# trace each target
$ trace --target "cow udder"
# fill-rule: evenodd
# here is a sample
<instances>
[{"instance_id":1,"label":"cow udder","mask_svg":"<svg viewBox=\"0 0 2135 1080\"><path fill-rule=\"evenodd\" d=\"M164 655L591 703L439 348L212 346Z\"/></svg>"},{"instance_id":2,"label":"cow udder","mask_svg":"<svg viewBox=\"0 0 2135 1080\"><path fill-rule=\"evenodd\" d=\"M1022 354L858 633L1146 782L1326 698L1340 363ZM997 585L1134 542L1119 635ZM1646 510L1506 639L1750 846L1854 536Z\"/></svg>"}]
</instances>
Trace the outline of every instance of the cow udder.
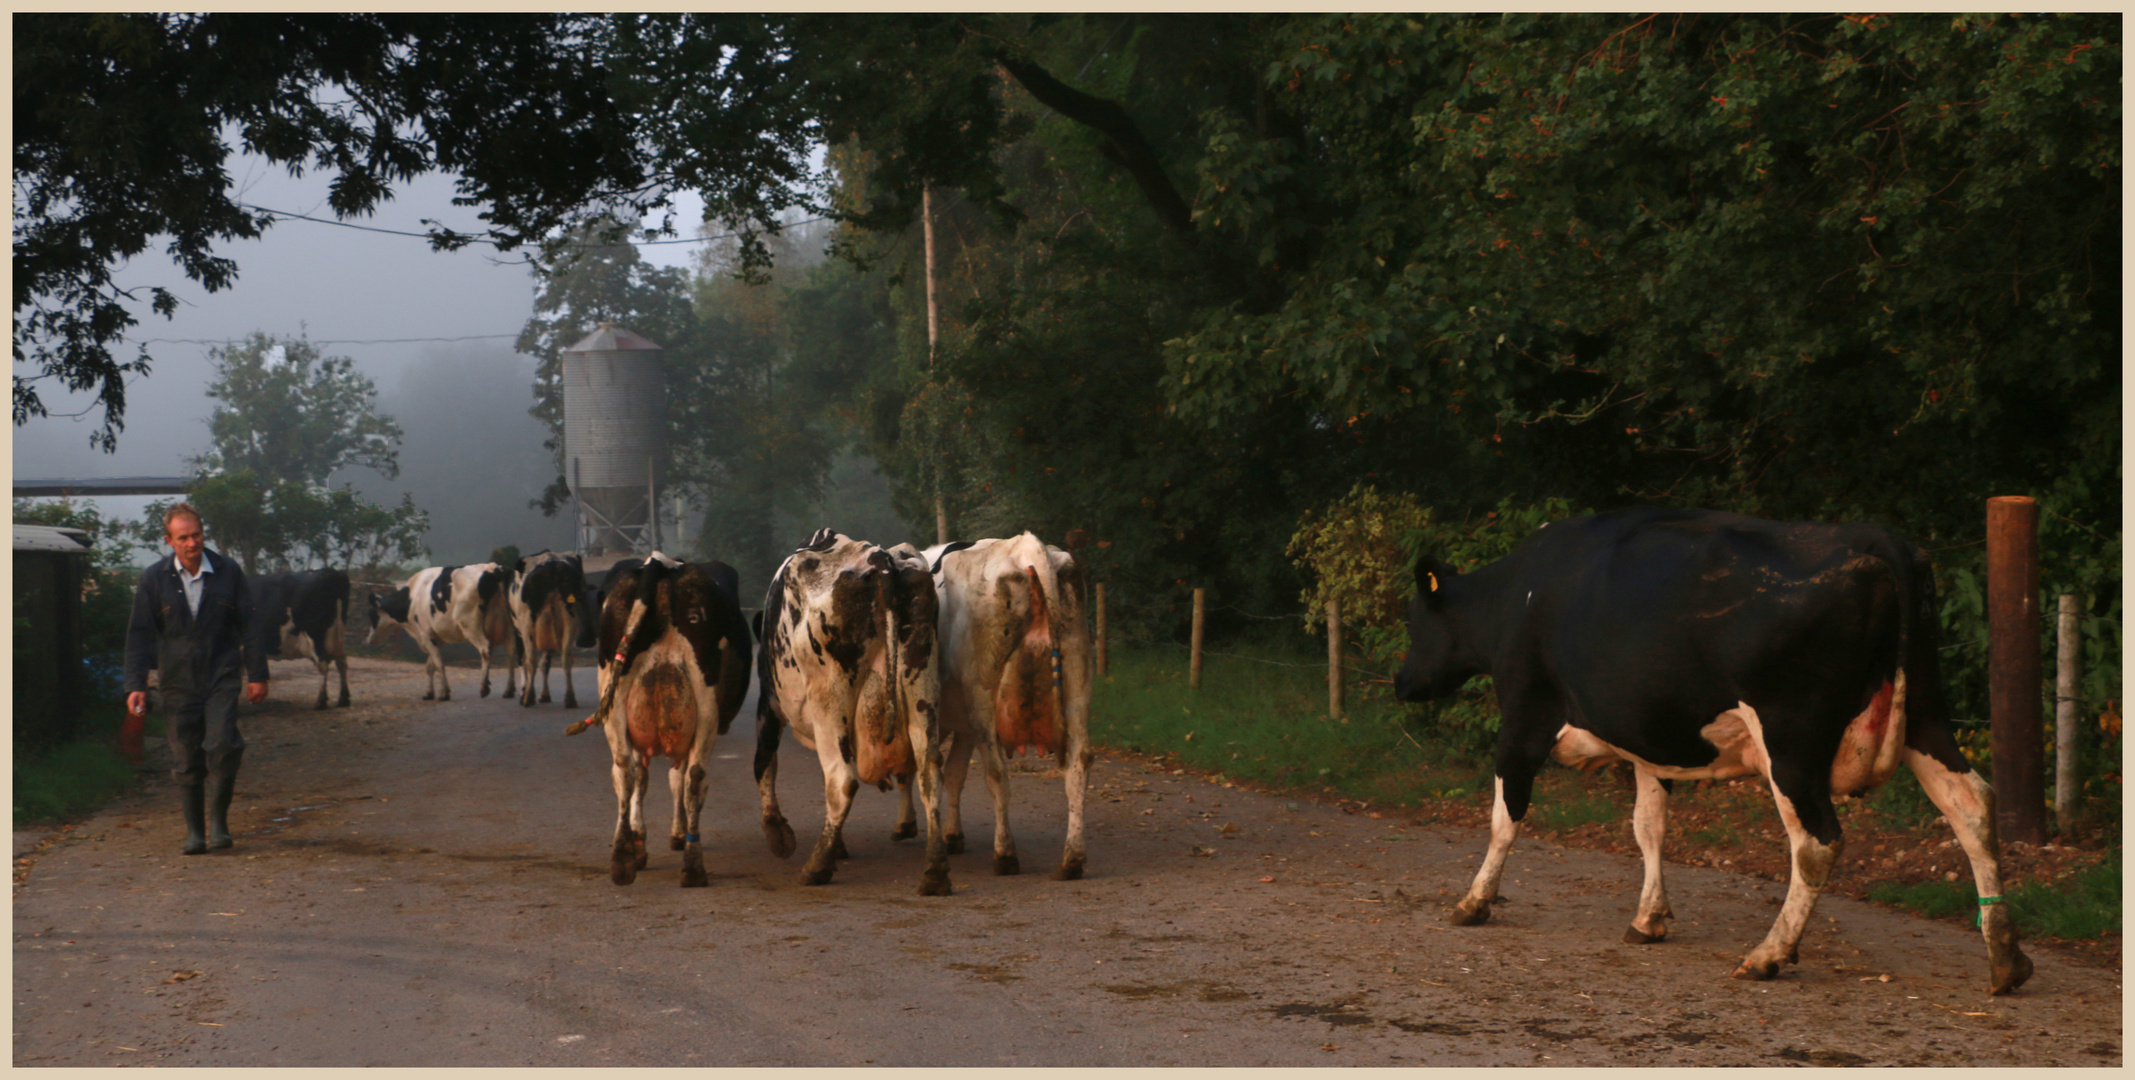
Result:
<instances>
[{"instance_id":1,"label":"cow udder","mask_svg":"<svg viewBox=\"0 0 2135 1080\"><path fill-rule=\"evenodd\" d=\"M678 667L662 664L635 676L623 695L623 710L630 745L648 762L657 756L665 756L677 763L686 763L694 745L699 718L696 696L684 671Z\"/></svg>"}]
</instances>

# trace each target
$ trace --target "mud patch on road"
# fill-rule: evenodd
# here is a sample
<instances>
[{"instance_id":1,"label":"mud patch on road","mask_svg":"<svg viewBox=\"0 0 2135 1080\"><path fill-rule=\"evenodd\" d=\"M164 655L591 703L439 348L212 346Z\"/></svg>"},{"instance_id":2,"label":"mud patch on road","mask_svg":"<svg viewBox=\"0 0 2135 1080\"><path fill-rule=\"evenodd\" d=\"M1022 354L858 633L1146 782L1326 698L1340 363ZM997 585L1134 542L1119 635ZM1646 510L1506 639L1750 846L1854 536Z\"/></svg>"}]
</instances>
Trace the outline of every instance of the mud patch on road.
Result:
<instances>
[{"instance_id":1,"label":"mud patch on road","mask_svg":"<svg viewBox=\"0 0 2135 1080\"><path fill-rule=\"evenodd\" d=\"M1302 1016L1318 1018L1334 1026L1354 1026L1374 1023L1375 1019L1358 1011L1355 1004L1342 1004L1320 1005L1308 1003L1289 1003L1271 1007L1271 1011L1278 1017Z\"/></svg>"},{"instance_id":2,"label":"mud patch on road","mask_svg":"<svg viewBox=\"0 0 2135 1080\"><path fill-rule=\"evenodd\" d=\"M1780 1050L1776 1056L1782 1060L1825 1067L1845 1067L1871 1064L1873 1060L1849 1052L1832 1050L1804 1050L1790 1047Z\"/></svg>"},{"instance_id":3,"label":"mud patch on road","mask_svg":"<svg viewBox=\"0 0 2135 1080\"><path fill-rule=\"evenodd\" d=\"M1198 1000L1209 1003L1221 1003L1251 1000L1252 994L1231 985L1203 980L1185 980L1172 983L1131 983L1102 985L1100 988L1111 994L1135 1001L1175 998L1197 993Z\"/></svg>"}]
</instances>

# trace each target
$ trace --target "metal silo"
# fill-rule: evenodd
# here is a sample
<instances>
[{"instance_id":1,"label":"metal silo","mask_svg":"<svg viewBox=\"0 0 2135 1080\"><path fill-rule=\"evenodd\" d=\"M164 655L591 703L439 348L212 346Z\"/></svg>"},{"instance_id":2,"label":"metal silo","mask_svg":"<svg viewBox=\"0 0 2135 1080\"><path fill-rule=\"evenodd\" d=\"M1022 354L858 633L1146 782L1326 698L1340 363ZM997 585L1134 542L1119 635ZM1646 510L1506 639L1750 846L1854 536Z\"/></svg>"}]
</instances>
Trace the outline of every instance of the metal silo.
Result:
<instances>
[{"instance_id":1,"label":"metal silo","mask_svg":"<svg viewBox=\"0 0 2135 1080\"><path fill-rule=\"evenodd\" d=\"M666 414L661 346L628 330L603 321L592 334L561 352L564 414L564 448L578 516L578 546L587 556L626 552L647 553L659 545L655 501L664 463Z\"/></svg>"}]
</instances>

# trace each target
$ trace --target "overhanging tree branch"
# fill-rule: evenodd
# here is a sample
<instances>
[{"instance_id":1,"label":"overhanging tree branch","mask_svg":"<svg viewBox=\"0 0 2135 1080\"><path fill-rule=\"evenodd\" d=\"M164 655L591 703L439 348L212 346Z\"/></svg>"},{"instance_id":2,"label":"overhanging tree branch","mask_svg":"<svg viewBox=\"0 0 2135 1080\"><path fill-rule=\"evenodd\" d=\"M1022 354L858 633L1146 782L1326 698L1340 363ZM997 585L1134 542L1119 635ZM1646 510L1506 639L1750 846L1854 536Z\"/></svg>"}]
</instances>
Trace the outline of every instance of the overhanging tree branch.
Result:
<instances>
[{"instance_id":1,"label":"overhanging tree branch","mask_svg":"<svg viewBox=\"0 0 2135 1080\"><path fill-rule=\"evenodd\" d=\"M1099 147L1106 158L1128 171L1161 221L1175 232L1188 237L1195 233L1189 205L1173 184L1142 133L1118 103L1073 89L1036 64L997 54L996 61L1036 99L1071 120L1103 133L1109 139Z\"/></svg>"}]
</instances>

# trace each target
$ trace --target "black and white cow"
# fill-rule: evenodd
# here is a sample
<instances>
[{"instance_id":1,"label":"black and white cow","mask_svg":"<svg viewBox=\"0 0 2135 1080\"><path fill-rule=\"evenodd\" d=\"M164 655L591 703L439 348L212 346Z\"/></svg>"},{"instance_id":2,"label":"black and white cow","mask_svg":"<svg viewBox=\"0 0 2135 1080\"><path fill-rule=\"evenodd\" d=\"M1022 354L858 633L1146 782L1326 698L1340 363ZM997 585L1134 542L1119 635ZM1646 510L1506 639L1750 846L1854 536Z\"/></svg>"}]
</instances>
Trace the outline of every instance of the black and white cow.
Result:
<instances>
[{"instance_id":1,"label":"black and white cow","mask_svg":"<svg viewBox=\"0 0 2135 1080\"><path fill-rule=\"evenodd\" d=\"M994 806L996 874L1018 873L1019 862L1008 820L1009 793L1005 757L1029 748L1054 758L1065 776L1068 833L1056 880L1079 879L1085 867L1084 803L1092 755L1087 738L1092 681L1090 635L1084 623L1082 572L1070 554L1026 532L1016 537L941 545L926 550L938 595L945 797L943 824L951 854L964 849L959 800L972 753L979 753Z\"/></svg>"},{"instance_id":2,"label":"black and white cow","mask_svg":"<svg viewBox=\"0 0 2135 1080\"><path fill-rule=\"evenodd\" d=\"M600 725L607 735L618 813L611 858L611 880L627 886L647 863L643 803L654 758L667 756L674 807L669 846L683 852L683 886L708 885L699 833L715 736L727 731L749 689L751 634L734 594L735 572L723 563L685 564L656 551L648 557L614 569L606 580L598 634L600 699L594 715L566 730L567 735Z\"/></svg>"},{"instance_id":3,"label":"black and white cow","mask_svg":"<svg viewBox=\"0 0 2135 1080\"><path fill-rule=\"evenodd\" d=\"M268 637L268 656L298 656L313 661L321 678L315 709L327 709L329 673L337 668L340 677L339 706L350 705L344 625L352 591L348 575L342 570L329 568L293 573L254 575L248 579L258 614L265 625L280 628Z\"/></svg>"},{"instance_id":4,"label":"black and white cow","mask_svg":"<svg viewBox=\"0 0 2135 1080\"><path fill-rule=\"evenodd\" d=\"M1950 823L1974 867L1994 994L2012 991L2033 972L2001 893L1991 788L1969 765L1952 736L1937 660L1937 606L1926 556L1884 527L1865 524L1778 523L1718 512L1645 508L1549 523L1501 560L1465 575L1427 554L1415 566L1418 591L1409 608L1410 651L1395 683L1397 698L1413 702L1450 693L1475 673L1492 676L1502 715L1491 838L1483 865L1450 920L1463 926L1485 922L1538 769L1548 757L1579 768L1627 760L1637 775L1634 832L1644 857L1645 885L1626 942L1660 941L1672 916L1662 883L1660 849L1671 780L1763 776L1771 787L1790 842L1792 873L1787 899L1767 936L1738 966L1735 978L1766 979L1795 959L1806 922L1843 844L1832 796L1866 791L1906 763Z\"/></svg>"},{"instance_id":5,"label":"black and white cow","mask_svg":"<svg viewBox=\"0 0 2135 1080\"><path fill-rule=\"evenodd\" d=\"M549 683L551 660L560 655L565 673L565 707L578 707L572 675L572 645L589 650L594 645L598 613L585 599L586 585L581 561L578 555L545 551L516 561L509 602L524 678L520 704L530 707L536 702L536 663L539 667L539 702L551 702Z\"/></svg>"},{"instance_id":6,"label":"black and white cow","mask_svg":"<svg viewBox=\"0 0 2135 1080\"><path fill-rule=\"evenodd\" d=\"M438 648L442 643L468 643L478 651L482 675L479 695L486 697L490 692L491 651L498 645L514 642L509 600L512 570L494 563L433 567L418 571L401 586L385 593L370 593L370 634L366 643L377 644L396 626L406 631L425 652L429 684L423 700L451 700L450 682ZM517 665L507 665L506 697L515 695Z\"/></svg>"},{"instance_id":7,"label":"black and white cow","mask_svg":"<svg viewBox=\"0 0 2135 1080\"><path fill-rule=\"evenodd\" d=\"M783 859L795 851L795 834L778 807L775 790L780 732L790 726L799 742L817 753L824 777L826 815L823 830L800 877L803 885L829 882L837 859L846 855L841 832L858 787L863 781L886 791L899 778L917 784L927 820L926 860L920 894L949 895L947 855L940 814L939 676L936 665L936 597L926 561L907 545L885 549L823 529L780 564L755 625L761 644L758 748L755 757L764 833L772 851ZM897 835L911 835L902 822Z\"/></svg>"}]
</instances>

